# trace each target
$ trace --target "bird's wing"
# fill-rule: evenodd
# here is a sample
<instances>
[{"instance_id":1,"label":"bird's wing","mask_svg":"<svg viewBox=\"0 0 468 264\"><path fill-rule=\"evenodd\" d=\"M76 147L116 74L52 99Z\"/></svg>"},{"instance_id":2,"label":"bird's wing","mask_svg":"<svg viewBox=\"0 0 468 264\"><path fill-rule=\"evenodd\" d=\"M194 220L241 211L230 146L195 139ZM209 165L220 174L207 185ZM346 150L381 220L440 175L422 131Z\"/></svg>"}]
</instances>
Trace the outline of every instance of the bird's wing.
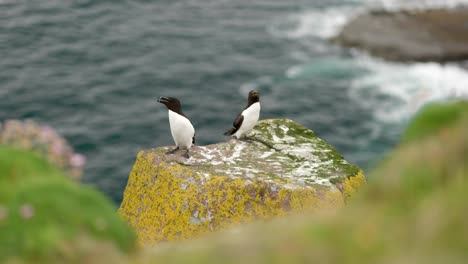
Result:
<instances>
[{"instance_id":1,"label":"bird's wing","mask_svg":"<svg viewBox=\"0 0 468 264\"><path fill-rule=\"evenodd\" d=\"M237 131L241 126L242 123L244 119L244 117L240 112L236 118L233 123L233 128L232 128L224 133L224 135L232 135L237 132Z\"/></svg>"},{"instance_id":2,"label":"bird's wing","mask_svg":"<svg viewBox=\"0 0 468 264\"><path fill-rule=\"evenodd\" d=\"M236 128L237 131L241 126L242 123L244 119L244 116L242 114L238 114L238 116L236 118L233 123L233 127Z\"/></svg>"}]
</instances>

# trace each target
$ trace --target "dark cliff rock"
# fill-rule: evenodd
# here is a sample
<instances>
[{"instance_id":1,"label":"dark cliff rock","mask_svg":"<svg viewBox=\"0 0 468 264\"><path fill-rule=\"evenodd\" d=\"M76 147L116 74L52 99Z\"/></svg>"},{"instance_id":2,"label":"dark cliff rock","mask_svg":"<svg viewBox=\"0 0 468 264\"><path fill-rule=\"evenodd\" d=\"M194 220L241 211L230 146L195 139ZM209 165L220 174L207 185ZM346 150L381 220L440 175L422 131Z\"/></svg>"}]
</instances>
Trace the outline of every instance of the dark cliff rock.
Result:
<instances>
[{"instance_id":1,"label":"dark cliff rock","mask_svg":"<svg viewBox=\"0 0 468 264\"><path fill-rule=\"evenodd\" d=\"M434 61L443 62L468 60L468 7L460 7L452 10L438 9L422 11L374 11L361 15L350 21L332 41L348 47L356 47L368 51L372 54L387 59L399 61Z\"/></svg>"}]
</instances>

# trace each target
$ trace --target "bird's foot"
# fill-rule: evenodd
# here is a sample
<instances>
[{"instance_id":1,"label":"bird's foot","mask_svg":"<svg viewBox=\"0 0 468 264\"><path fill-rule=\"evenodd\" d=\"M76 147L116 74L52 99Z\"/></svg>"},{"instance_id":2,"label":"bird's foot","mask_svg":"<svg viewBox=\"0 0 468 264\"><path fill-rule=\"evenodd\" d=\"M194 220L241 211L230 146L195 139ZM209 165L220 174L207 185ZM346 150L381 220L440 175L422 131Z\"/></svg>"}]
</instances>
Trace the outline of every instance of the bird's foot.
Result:
<instances>
[{"instance_id":1,"label":"bird's foot","mask_svg":"<svg viewBox=\"0 0 468 264\"><path fill-rule=\"evenodd\" d=\"M166 154L173 154L180 149L179 148L178 145L176 148L170 151L166 152Z\"/></svg>"},{"instance_id":2,"label":"bird's foot","mask_svg":"<svg viewBox=\"0 0 468 264\"><path fill-rule=\"evenodd\" d=\"M189 150L188 150L183 154L183 158L184 157L188 159L190 158L189 154Z\"/></svg>"}]
</instances>

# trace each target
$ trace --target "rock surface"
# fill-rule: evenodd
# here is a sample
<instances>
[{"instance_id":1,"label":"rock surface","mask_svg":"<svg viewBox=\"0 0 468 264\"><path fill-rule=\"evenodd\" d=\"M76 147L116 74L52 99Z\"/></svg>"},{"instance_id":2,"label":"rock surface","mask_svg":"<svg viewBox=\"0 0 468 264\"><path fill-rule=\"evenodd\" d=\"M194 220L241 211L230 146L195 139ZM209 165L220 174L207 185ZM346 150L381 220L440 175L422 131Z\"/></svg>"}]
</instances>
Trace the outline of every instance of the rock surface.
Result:
<instances>
[{"instance_id":1,"label":"rock surface","mask_svg":"<svg viewBox=\"0 0 468 264\"><path fill-rule=\"evenodd\" d=\"M136 229L141 243L146 245L161 241L190 238L202 233L222 229L241 223L299 211L338 207L343 205L349 195L365 182L362 172L357 166L350 164L331 146L319 138L311 131L288 119L262 120L249 135L252 139L245 141L231 140L217 144L192 148L190 159L186 160L178 153L174 155L164 155L170 147L165 147L141 151L130 175L119 212Z\"/></svg>"},{"instance_id":2,"label":"rock surface","mask_svg":"<svg viewBox=\"0 0 468 264\"><path fill-rule=\"evenodd\" d=\"M468 60L468 6L450 10L436 9L438 10L416 11L400 11L396 12L376 11L360 15L346 25L341 32L333 41L345 46L361 48L368 51L373 54L387 59L401 61L438 61L440 62Z\"/></svg>"}]
</instances>

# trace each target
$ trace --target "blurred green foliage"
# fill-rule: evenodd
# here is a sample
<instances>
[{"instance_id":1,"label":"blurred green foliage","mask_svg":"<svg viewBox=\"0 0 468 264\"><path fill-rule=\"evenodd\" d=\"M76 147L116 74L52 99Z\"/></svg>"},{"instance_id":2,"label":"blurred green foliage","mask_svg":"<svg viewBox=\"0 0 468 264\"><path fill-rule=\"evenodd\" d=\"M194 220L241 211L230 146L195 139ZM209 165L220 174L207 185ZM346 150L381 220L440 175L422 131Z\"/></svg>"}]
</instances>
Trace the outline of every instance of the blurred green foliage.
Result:
<instances>
[{"instance_id":1,"label":"blurred green foliage","mask_svg":"<svg viewBox=\"0 0 468 264\"><path fill-rule=\"evenodd\" d=\"M48 160L48 162L66 173L66 175L78 181L82 174L87 159L82 155L74 152L74 150L64 137L59 134L56 130L46 125L40 124L32 120L26 119L28 120L7 120L4 122L0 122L0 144L14 147L20 149L30 150L38 154ZM24 164L28 165L32 164Z\"/></svg>"},{"instance_id":2,"label":"blurred green foliage","mask_svg":"<svg viewBox=\"0 0 468 264\"><path fill-rule=\"evenodd\" d=\"M405 143L423 138L429 135L433 135L449 128L468 115L468 101L456 101L458 102L446 103L436 103L430 104L423 108L409 124L405 132L402 137L402 141Z\"/></svg>"},{"instance_id":3,"label":"blurred green foliage","mask_svg":"<svg viewBox=\"0 0 468 264\"><path fill-rule=\"evenodd\" d=\"M109 244L117 250L128 252L135 246L135 240L133 232L118 216L111 202L98 192L91 188L79 185L68 178L62 172L35 153L6 146L0 144L0 260L14 259L34 263L63 262L73 262L73 260L81 259L92 250L98 249L100 244ZM94 240L95 247L88 250L81 243L89 243Z\"/></svg>"}]
</instances>

